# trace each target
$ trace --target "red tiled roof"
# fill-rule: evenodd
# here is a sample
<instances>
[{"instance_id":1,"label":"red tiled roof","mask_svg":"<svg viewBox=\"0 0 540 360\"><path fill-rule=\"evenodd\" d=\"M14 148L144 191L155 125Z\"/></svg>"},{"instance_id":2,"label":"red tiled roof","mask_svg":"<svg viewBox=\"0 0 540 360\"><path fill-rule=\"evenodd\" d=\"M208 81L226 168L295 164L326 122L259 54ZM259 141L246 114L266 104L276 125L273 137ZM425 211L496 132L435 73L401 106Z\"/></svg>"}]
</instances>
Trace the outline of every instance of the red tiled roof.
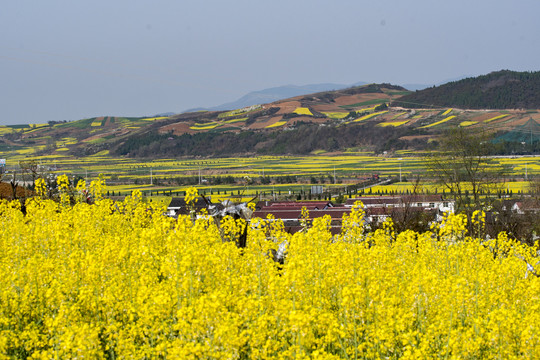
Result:
<instances>
[{"instance_id":1,"label":"red tiled roof","mask_svg":"<svg viewBox=\"0 0 540 360\"><path fill-rule=\"evenodd\" d=\"M439 202L443 201L442 195L423 195L419 194L417 195L388 196L376 196L362 197L351 199L346 199L346 205L352 206L356 201L360 201L366 206L379 204L384 205L408 203L429 202Z\"/></svg>"},{"instance_id":2,"label":"red tiled roof","mask_svg":"<svg viewBox=\"0 0 540 360\"><path fill-rule=\"evenodd\" d=\"M262 209L270 208L275 209L284 208L288 209L295 208L302 209L300 208L305 207L309 210L317 208L321 209L327 206L333 206L331 202L327 201L307 201L297 202L295 201L281 202L261 201L256 205Z\"/></svg>"}]
</instances>

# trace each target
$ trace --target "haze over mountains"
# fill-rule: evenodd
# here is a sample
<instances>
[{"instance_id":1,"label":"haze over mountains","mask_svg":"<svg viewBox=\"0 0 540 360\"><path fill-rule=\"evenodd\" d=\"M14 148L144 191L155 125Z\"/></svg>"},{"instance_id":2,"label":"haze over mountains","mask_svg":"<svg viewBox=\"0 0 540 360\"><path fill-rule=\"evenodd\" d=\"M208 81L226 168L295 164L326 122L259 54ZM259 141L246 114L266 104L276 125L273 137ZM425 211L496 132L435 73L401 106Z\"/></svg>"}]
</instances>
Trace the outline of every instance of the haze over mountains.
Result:
<instances>
[{"instance_id":1,"label":"haze over mountains","mask_svg":"<svg viewBox=\"0 0 540 360\"><path fill-rule=\"evenodd\" d=\"M237 109L253 105L269 103L297 96L320 92L345 89L346 88L364 85L369 83L363 81L348 85L333 83L326 83L302 85L287 85L260 90L251 92L234 101L214 106L203 108L193 108L182 112L189 112L205 110L211 111L230 110ZM467 77L465 75L457 78L451 79L434 84L406 84L400 85L406 89L413 91L425 89L429 87L436 86L449 82L460 80Z\"/></svg>"},{"instance_id":2,"label":"haze over mountains","mask_svg":"<svg viewBox=\"0 0 540 360\"><path fill-rule=\"evenodd\" d=\"M230 110L237 109L253 105L270 103L276 101L301 95L325 91L340 90L348 87L359 86L366 84L365 82L359 82L354 84L350 85L330 83L326 83L302 85L287 85L250 92L237 100L219 105L206 108L199 108L189 109L183 112L188 112L204 110L214 111L225 110Z\"/></svg>"}]
</instances>

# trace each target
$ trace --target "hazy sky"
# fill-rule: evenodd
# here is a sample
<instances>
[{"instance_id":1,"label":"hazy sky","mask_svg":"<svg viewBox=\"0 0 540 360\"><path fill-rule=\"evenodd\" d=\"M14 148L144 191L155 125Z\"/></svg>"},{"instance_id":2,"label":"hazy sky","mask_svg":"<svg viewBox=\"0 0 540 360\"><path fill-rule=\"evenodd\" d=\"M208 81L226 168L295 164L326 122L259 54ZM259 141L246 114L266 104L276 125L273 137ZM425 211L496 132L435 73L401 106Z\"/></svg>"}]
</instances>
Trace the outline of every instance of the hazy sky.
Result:
<instances>
[{"instance_id":1,"label":"hazy sky","mask_svg":"<svg viewBox=\"0 0 540 360\"><path fill-rule=\"evenodd\" d=\"M289 84L301 85L326 82L349 84L361 81L376 82L431 84L466 75L478 75L497 70L540 71L540 0L503 1L499 0L369 0L286 0L221 0L177 1L97 0L90 1L68 0L3 1L0 16L0 124L43 123L49 120L73 120L101 115L142 116L165 112L180 112L189 108L216 105L234 100L251 91Z\"/></svg>"}]
</instances>

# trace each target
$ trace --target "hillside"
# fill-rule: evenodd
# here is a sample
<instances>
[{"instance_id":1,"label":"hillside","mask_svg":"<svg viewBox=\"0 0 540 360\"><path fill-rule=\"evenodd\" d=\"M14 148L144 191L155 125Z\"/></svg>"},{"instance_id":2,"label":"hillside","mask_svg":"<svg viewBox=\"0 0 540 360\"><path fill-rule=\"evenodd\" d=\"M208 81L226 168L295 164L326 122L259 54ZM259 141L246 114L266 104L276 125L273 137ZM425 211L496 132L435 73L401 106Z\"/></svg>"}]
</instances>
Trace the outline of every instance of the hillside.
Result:
<instances>
[{"instance_id":1,"label":"hillside","mask_svg":"<svg viewBox=\"0 0 540 360\"><path fill-rule=\"evenodd\" d=\"M540 108L540 71L534 72L517 72L506 70L502 70L485 75L461 80L414 92L399 99L392 105L410 108L435 107L453 107L465 109L535 109Z\"/></svg>"},{"instance_id":2,"label":"hillside","mask_svg":"<svg viewBox=\"0 0 540 360\"><path fill-rule=\"evenodd\" d=\"M460 126L472 132L486 131L498 137L521 127L529 121L540 122L540 108L503 110L469 109L441 106L410 108L399 106L411 102L403 101L423 91L413 93L400 86L388 84L370 84L332 91L326 91L225 111L200 111L169 116L132 118L105 116L69 122L8 126L0 126L0 151L29 155L50 155L63 153L78 156L85 156L97 153L137 157L222 156L260 154L297 154L349 152L361 151L390 152L401 149L418 150L436 148L437 140L446 130ZM514 81L509 76L502 78L492 78L491 87L509 88L508 92L517 91L513 87ZM474 78L447 84L452 86L464 82L475 82ZM508 136L503 142L514 141L515 136ZM525 87L522 92L527 94L531 88Z\"/></svg>"}]
</instances>

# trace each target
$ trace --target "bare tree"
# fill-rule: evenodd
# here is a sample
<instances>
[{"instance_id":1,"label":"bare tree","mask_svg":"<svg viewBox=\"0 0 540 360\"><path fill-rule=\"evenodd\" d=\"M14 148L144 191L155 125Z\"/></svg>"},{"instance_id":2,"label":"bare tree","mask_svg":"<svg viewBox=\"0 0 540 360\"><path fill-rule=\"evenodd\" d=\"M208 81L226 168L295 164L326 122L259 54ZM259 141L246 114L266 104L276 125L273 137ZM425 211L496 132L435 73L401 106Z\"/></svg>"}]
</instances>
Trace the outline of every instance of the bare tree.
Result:
<instances>
[{"instance_id":1,"label":"bare tree","mask_svg":"<svg viewBox=\"0 0 540 360\"><path fill-rule=\"evenodd\" d=\"M473 133L466 131L462 127L447 132L442 138L440 151L429 157L427 162L430 175L434 177L439 184L449 191L456 201L457 210L476 209L482 207L490 193L497 193L504 185L504 174L508 171L497 164L490 158L491 144L486 133Z\"/></svg>"},{"instance_id":2,"label":"bare tree","mask_svg":"<svg viewBox=\"0 0 540 360\"><path fill-rule=\"evenodd\" d=\"M22 160L18 163L21 169L23 183L25 180L25 174L29 173L32 179L32 187L35 183L36 178L37 179L39 175L38 172L39 166L36 160Z\"/></svg>"}]
</instances>

